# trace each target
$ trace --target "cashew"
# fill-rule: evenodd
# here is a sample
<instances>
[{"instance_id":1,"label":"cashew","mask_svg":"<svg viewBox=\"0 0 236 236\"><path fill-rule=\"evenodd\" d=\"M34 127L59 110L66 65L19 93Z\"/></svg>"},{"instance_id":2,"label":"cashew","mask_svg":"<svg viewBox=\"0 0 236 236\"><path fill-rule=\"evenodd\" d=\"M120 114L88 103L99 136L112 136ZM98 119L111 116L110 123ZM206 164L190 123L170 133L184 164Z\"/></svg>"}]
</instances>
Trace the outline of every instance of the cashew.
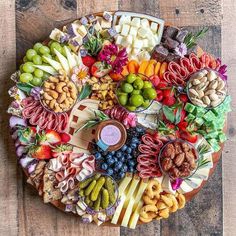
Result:
<instances>
[{"instance_id":1,"label":"cashew","mask_svg":"<svg viewBox=\"0 0 236 236\"><path fill-rule=\"evenodd\" d=\"M51 76L50 78L49 76L49 81L56 83L60 82L59 81L59 79L55 77Z\"/></svg>"},{"instance_id":2,"label":"cashew","mask_svg":"<svg viewBox=\"0 0 236 236\"><path fill-rule=\"evenodd\" d=\"M50 88L51 85L52 84L46 81L44 83L44 87L46 88Z\"/></svg>"},{"instance_id":3,"label":"cashew","mask_svg":"<svg viewBox=\"0 0 236 236\"><path fill-rule=\"evenodd\" d=\"M52 98L48 93L45 92L43 95L43 97L47 100L53 100L53 96Z\"/></svg>"},{"instance_id":4,"label":"cashew","mask_svg":"<svg viewBox=\"0 0 236 236\"><path fill-rule=\"evenodd\" d=\"M52 109L54 109L54 108L56 101L55 99L54 99L50 101L49 107Z\"/></svg>"},{"instance_id":5,"label":"cashew","mask_svg":"<svg viewBox=\"0 0 236 236\"><path fill-rule=\"evenodd\" d=\"M60 94L57 100L58 103L60 104L66 99L66 95L67 94L64 93Z\"/></svg>"},{"instance_id":6,"label":"cashew","mask_svg":"<svg viewBox=\"0 0 236 236\"><path fill-rule=\"evenodd\" d=\"M58 93L56 91L52 90L51 90L47 92L49 95L55 99L59 98L58 97Z\"/></svg>"},{"instance_id":7,"label":"cashew","mask_svg":"<svg viewBox=\"0 0 236 236\"><path fill-rule=\"evenodd\" d=\"M67 85L66 84L65 82L61 82L56 85L56 90L58 93L62 93L63 91L63 87Z\"/></svg>"},{"instance_id":8,"label":"cashew","mask_svg":"<svg viewBox=\"0 0 236 236\"><path fill-rule=\"evenodd\" d=\"M72 97L70 98L76 99L77 97L77 93L75 91L71 91L70 96Z\"/></svg>"}]
</instances>

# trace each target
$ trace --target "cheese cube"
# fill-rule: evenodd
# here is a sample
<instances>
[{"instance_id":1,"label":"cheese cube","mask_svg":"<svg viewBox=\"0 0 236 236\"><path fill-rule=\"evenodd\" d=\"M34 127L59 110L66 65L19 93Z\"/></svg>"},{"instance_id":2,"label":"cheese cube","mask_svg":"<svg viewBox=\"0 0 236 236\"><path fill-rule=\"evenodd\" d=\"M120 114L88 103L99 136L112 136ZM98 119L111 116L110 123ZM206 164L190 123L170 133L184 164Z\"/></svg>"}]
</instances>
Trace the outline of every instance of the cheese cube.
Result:
<instances>
[{"instance_id":1,"label":"cheese cube","mask_svg":"<svg viewBox=\"0 0 236 236\"><path fill-rule=\"evenodd\" d=\"M129 32L130 26L126 24L123 24L121 32L122 37L123 36L127 36Z\"/></svg>"},{"instance_id":2,"label":"cheese cube","mask_svg":"<svg viewBox=\"0 0 236 236\"><path fill-rule=\"evenodd\" d=\"M154 33L156 33L158 28L158 24L154 22L152 22L150 28Z\"/></svg>"},{"instance_id":3,"label":"cheese cube","mask_svg":"<svg viewBox=\"0 0 236 236\"><path fill-rule=\"evenodd\" d=\"M155 38L154 37L150 35L150 37L148 37L148 43L149 47L154 47L156 44Z\"/></svg>"},{"instance_id":4,"label":"cheese cube","mask_svg":"<svg viewBox=\"0 0 236 236\"><path fill-rule=\"evenodd\" d=\"M116 43L117 45L121 45L123 38L121 35L118 35L116 38Z\"/></svg>"},{"instance_id":5,"label":"cheese cube","mask_svg":"<svg viewBox=\"0 0 236 236\"><path fill-rule=\"evenodd\" d=\"M94 29L98 32L102 30L102 28L99 22L98 20L94 26Z\"/></svg>"},{"instance_id":6,"label":"cheese cube","mask_svg":"<svg viewBox=\"0 0 236 236\"><path fill-rule=\"evenodd\" d=\"M137 36L138 27L137 29L137 27L131 26L130 29L129 34L135 37Z\"/></svg>"},{"instance_id":7,"label":"cheese cube","mask_svg":"<svg viewBox=\"0 0 236 236\"><path fill-rule=\"evenodd\" d=\"M132 49L132 48L128 46L127 48L126 46L126 50L127 54L131 53Z\"/></svg>"},{"instance_id":8,"label":"cheese cube","mask_svg":"<svg viewBox=\"0 0 236 236\"><path fill-rule=\"evenodd\" d=\"M126 38L127 43L130 45L132 45L133 41L133 39L132 35L128 35Z\"/></svg>"},{"instance_id":9,"label":"cheese cube","mask_svg":"<svg viewBox=\"0 0 236 236\"><path fill-rule=\"evenodd\" d=\"M138 55L141 49L139 48L133 48L132 51L133 56L134 55Z\"/></svg>"},{"instance_id":10,"label":"cheese cube","mask_svg":"<svg viewBox=\"0 0 236 236\"><path fill-rule=\"evenodd\" d=\"M80 25L77 29L77 32L83 37L85 37L87 33L87 31L84 25Z\"/></svg>"},{"instance_id":11,"label":"cheese cube","mask_svg":"<svg viewBox=\"0 0 236 236\"><path fill-rule=\"evenodd\" d=\"M147 48L149 44L148 43L148 39L144 39L142 40L143 42L143 47L146 48Z\"/></svg>"},{"instance_id":12,"label":"cheese cube","mask_svg":"<svg viewBox=\"0 0 236 236\"><path fill-rule=\"evenodd\" d=\"M119 33L121 32L121 25L116 25L115 28L116 32Z\"/></svg>"},{"instance_id":13,"label":"cheese cube","mask_svg":"<svg viewBox=\"0 0 236 236\"><path fill-rule=\"evenodd\" d=\"M148 28L140 27L142 28L139 28L138 32L138 36L140 36L142 38L147 38L148 34L149 33Z\"/></svg>"},{"instance_id":14,"label":"cheese cube","mask_svg":"<svg viewBox=\"0 0 236 236\"><path fill-rule=\"evenodd\" d=\"M141 49L143 45L143 41L138 39L135 39L133 43L133 47L136 48L137 48Z\"/></svg>"},{"instance_id":15,"label":"cheese cube","mask_svg":"<svg viewBox=\"0 0 236 236\"><path fill-rule=\"evenodd\" d=\"M136 18L133 18L131 22L131 26L133 26L139 28L140 26L140 22L141 22L140 18L134 17Z\"/></svg>"},{"instance_id":16,"label":"cheese cube","mask_svg":"<svg viewBox=\"0 0 236 236\"><path fill-rule=\"evenodd\" d=\"M106 19L102 19L101 22L101 26L104 30L105 29L111 28L111 22L109 21L104 20Z\"/></svg>"},{"instance_id":17,"label":"cheese cube","mask_svg":"<svg viewBox=\"0 0 236 236\"><path fill-rule=\"evenodd\" d=\"M145 50L144 50L140 52L138 56L138 57L140 61L145 60L150 60L151 57L149 53Z\"/></svg>"},{"instance_id":18,"label":"cheese cube","mask_svg":"<svg viewBox=\"0 0 236 236\"><path fill-rule=\"evenodd\" d=\"M120 26L121 25L126 24L130 24L131 20L131 16L122 15L119 21Z\"/></svg>"},{"instance_id":19,"label":"cheese cube","mask_svg":"<svg viewBox=\"0 0 236 236\"><path fill-rule=\"evenodd\" d=\"M149 27L149 21L148 20L144 18L144 19L141 20L141 26L145 28L145 27Z\"/></svg>"}]
</instances>

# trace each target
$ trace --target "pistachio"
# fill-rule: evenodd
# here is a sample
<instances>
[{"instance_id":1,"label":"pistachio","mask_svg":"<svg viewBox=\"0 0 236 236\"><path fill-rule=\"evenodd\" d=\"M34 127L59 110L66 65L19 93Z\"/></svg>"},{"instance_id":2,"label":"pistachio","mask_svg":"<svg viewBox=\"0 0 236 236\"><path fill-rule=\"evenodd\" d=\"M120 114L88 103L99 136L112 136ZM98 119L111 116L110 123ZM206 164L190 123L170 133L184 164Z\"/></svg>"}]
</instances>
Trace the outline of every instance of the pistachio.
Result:
<instances>
[{"instance_id":1,"label":"pistachio","mask_svg":"<svg viewBox=\"0 0 236 236\"><path fill-rule=\"evenodd\" d=\"M210 82L209 87L209 88L213 89L216 89L218 85L218 81L216 80L214 80Z\"/></svg>"},{"instance_id":2,"label":"pistachio","mask_svg":"<svg viewBox=\"0 0 236 236\"><path fill-rule=\"evenodd\" d=\"M214 71L210 70L207 75L208 81L210 81L210 82L216 79L217 77L216 73Z\"/></svg>"},{"instance_id":3,"label":"pistachio","mask_svg":"<svg viewBox=\"0 0 236 236\"><path fill-rule=\"evenodd\" d=\"M208 96L204 96L202 99L205 105L206 104L208 107L210 105L211 101Z\"/></svg>"},{"instance_id":4,"label":"pistachio","mask_svg":"<svg viewBox=\"0 0 236 236\"><path fill-rule=\"evenodd\" d=\"M188 91L195 96L198 96L198 94L195 89L192 88Z\"/></svg>"},{"instance_id":5,"label":"pistachio","mask_svg":"<svg viewBox=\"0 0 236 236\"><path fill-rule=\"evenodd\" d=\"M214 92L213 94L210 94L209 97L211 101L214 101L219 100L218 94L217 96Z\"/></svg>"},{"instance_id":6,"label":"pistachio","mask_svg":"<svg viewBox=\"0 0 236 236\"><path fill-rule=\"evenodd\" d=\"M196 105L204 107L208 106L207 105L203 103L200 99L194 98L192 98L192 102Z\"/></svg>"},{"instance_id":7,"label":"pistachio","mask_svg":"<svg viewBox=\"0 0 236 236\"><path fill-rule=\"evenodd\" d=\"M214 100L216 101L212 101L211 104L212 107L215 107L220 104L221 101L219 100Z\"/></svg>"},{"instance_id":8,"label":"pistachio","mask_svg":"<svg viewBox=\"0 0 236 236\"><path fill-rule=\"evenodd\" d=\"M205 83L207 81L207 77L204 76L203 78L202 76L201 83Z\"/></svg>"},{"instance_id":9,"label":"pistachio","mask_svg":"<svg viewBox=\"0 0 236 236\"><path fill-rule=\"evenodd\" d=\"M192 82L193 85L197 85L201 83L200 80L196 79L195 78Z\"/></svg>"},{"instance_id":10,"label":"pistachio","mask_svg":"<svg viewBox=\"0 0 236 236\"><path fill-rule=\"evenodd\" d=\"M198 94L198 97L201 98L204 96L204 92L201 90L195 92L199 93Z\"/></svg>"},{"instance_id":11,"label":"pistachio","mask_svg":"<svg viewBox=\"0 0 236 236\"><path fill-rule=\"evenodd\" d=\"M218 80L218 84L216 89L218 90L222 90L225 86L225 84L223 80Z\"/></svg>"},{"instance_id":12,"label":"pistachio","mask_svg":"<svg viewBox=\"0 0 236 236\"><path fill-rule=\"evenodd\" d=\"M205 92L206 97L207 96L215 93L215 90L213 89L211 89Z\"/></svg>"}]
</instances>

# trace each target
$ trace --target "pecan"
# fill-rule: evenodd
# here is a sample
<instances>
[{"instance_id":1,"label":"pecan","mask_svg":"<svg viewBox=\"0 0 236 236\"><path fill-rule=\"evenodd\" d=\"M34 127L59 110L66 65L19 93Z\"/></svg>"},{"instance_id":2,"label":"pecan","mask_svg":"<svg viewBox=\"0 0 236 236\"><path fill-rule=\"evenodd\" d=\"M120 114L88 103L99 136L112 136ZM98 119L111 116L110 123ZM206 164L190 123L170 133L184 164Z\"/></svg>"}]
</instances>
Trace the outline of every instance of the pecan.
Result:
<instances>
[{"instance_id":1,"label":"pecan","mask_svg":"<svg viewBox=\"0 0 236 236\"><path fill-rule=\"evenodd\" d=\"M190 170L190 164L188 162L184 162L180 167L179 169L181 177L185 177L189 176L191 171Z\"/></svg>"},{"instance_id":2,"label":"pecan","mask_svg":"<svg viewBox=\"0 0 236 236\"><path fill-rule=\"evenodd\" d=\"M175 142L174 145L176 155L177 154L182 153L183 152L181 146L179 142Z\"/></svg>"},{"instance_id":3,"label":"pecan","mask_svg":"<svg viewBox=\"0 0 236 236\"><path fill-rule=\"evenodd\" d=\"M175 156L175 149L173 145L174 144L167 144L167 146L165 148L163 152L163 156L169 158L173 159Z\"/></svg>"},{"instance_id":4,"label":"pecan","mask_svg":"<svg viewBox=\"0 0 236 236\"><path fill-rule=\"evenodd\" d=\"M172 167L169 171L170 176L174 178L179 178L180 176L180 172L178 168L174 167Z\"/></svg>"},{"instance_id":5,"label":"pecan","mask_svg":"<svg viewBox=\"0 0 236 236\"><path fill-rule=\"evenodd\" d=\"M179 167L180 166L181 166L185 158L185 154L183 153L181 153L177 155L174 159L174 161L175 165Z\"/></svg>"},{"instance_id":6,"label":"pecan","mask_svg":"<svg viewBox=\"0 0 236 236\"><path fill-rule=\"evenodd\" d=\"M188 152L190 149L190 145L187 143L182 143L182 147L184 152Z\"/></svg>"},{"instance_id":7,"label":"pecan","mask_svg":"<svg viewBox=\"0 0 236 236\"><path fill-rule=\"evenodd\" d=\"M168 171L173 165L173 163L171 159L169 158L165 158L163 159L161 165L162 163L162 168L164 171Z\"/></svg>"},{"instance_id":8,"label":"pecan","mask_svg":"<svg viewBox=\"0 0 236 236\"><path fill-rule=\"evenodd\" d=\"M195 157L192 151L187 152L185 153L186 155L186 159L190 165L190 169L192 170L196 168Z\"/></svg>"}]
</instances>

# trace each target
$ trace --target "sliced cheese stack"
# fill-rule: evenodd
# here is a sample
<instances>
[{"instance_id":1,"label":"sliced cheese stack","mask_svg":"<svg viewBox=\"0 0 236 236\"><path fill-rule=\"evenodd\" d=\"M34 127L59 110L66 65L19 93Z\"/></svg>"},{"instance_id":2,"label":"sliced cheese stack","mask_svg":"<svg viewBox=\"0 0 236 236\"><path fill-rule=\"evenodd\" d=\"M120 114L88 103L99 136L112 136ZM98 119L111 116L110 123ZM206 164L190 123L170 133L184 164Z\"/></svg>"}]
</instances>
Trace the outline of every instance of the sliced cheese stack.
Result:
<instances>
[{"instance_id":1,"label":"sliced cheese stack","mask_svg":"<svg viewBox=\"0 0 236 236\"><path fill-rule=\"evenodd\" d=\"M126 47L130 59L135 59L140 61L143 60L149 60L151 55L150 54L155 45L160 43L163 30L164 21L160 20L159 22L151 22L146 18L137 17L133 17L130 15L121 15L121 16L117 25L114 26L118 34L116 37L116 44ZM141 14L139 15L146 16Z\"/></svg>"}]
</instances>

